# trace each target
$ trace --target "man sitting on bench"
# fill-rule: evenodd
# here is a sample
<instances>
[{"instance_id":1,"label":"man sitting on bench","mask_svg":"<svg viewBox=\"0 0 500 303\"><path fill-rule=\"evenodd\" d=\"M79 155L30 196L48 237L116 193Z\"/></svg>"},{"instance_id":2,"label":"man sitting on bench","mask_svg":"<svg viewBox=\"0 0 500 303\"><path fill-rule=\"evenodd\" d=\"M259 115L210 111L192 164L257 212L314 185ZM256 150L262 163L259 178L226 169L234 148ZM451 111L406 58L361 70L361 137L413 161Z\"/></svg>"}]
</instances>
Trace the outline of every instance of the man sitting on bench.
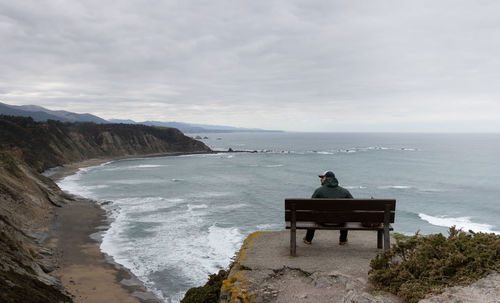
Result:
<instances>
[{"instance_id":1,"label":"man sitting on bench","mask_svg":"<svg viewBox=\"0 0 500 303\"><path fill-rule=\"evenodd\" d=\"M315 190L311 198L343 198L354 199L350 192L346 189L338 185L338 181L332 171L327 171L318 177L322 178L321 179L321 186ZM311 245L315 233L315 229L307 229L306 235L303 239L304 243ZM348 230L340 230L339 245L343 245L347 243L347 238ZM341 226L345 223L317 223L326 226Z\"/></svg>"}]
</instances>

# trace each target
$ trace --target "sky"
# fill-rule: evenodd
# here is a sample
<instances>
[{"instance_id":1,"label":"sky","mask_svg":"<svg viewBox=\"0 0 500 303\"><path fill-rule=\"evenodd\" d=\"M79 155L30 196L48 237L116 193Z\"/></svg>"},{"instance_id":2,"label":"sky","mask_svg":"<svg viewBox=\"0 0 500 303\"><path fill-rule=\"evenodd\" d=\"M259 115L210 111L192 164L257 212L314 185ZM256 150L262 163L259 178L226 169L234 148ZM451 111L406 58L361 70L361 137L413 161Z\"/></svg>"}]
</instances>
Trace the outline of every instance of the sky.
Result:
<instances>
[{"instance_id":1,"label":"sky","mask_svg":"<svg viewBox=\"0 0 500 303\"><path fill-rule=\"evenodd\" d=\"M104 0L0 0L0 102L15 105L34 104L52 109L94 114L106 119L173 121L299 131L464 132L500 132L500 1L447 1L367 0L353 1L285 0L281 1L263 0L238 1Z\"/></svg>"}]
</instances>

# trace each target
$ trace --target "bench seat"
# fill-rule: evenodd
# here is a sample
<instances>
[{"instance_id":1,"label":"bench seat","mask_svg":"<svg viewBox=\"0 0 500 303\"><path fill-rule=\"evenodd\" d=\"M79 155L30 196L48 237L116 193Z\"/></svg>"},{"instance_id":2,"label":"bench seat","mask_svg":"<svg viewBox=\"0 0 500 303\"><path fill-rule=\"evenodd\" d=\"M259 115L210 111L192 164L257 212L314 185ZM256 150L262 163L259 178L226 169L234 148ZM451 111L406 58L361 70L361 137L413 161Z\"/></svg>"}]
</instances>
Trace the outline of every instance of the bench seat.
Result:
<instances>
[{"instance_id":1,"label":"bench seat","mask_svg":"<svg viewBox=\"0 0 500 303\"><path fill-rule=\"evenodd\" d=\"M307 229L330 230L384 230L383 222L376 226L364 226L359 222L347 222L342 226L327 226L321 225L315 222L309 221L302 221L296 223L296 229ZM291 229L291 224L290 220L285 222L286 229ZM393 232L393 227L389 223L389 230Z\"/></svg>"}]
</instances>

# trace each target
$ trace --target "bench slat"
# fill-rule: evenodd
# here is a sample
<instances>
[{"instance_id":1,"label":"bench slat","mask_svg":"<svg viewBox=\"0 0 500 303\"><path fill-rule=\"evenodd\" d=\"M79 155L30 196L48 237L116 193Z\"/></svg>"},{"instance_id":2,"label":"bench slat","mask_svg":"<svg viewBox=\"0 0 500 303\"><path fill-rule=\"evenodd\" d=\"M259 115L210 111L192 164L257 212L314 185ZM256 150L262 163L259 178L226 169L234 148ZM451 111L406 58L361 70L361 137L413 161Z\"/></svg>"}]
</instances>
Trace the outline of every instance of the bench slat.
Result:
<instances>
[{"instance_id":1,"label":"bench slat","mask_svg":"<svg viewBox=\"0 0 500 303\"><path fill-rule=\"evenodd\" d=\"M396 202L394 199L285 199L285 210L290 210L292 204L296 204L295 205L296 210L308 210L312 209L317 210L385 210L385 205L390 204L390 210L395 210L395 206Z\"/></svg>"},{"instance_id":2,"label":"bench slat","mask_svg":"<svg viewBox=\"0 0 500 303\"><path fill-rule=\"evenodd\" d=\"M302 212L296 211L296 222L305 221L328 222L370 222L379 223L384 222L384 212L318 212L314 211L308 212ZM285 221L291 221L291 212L285 212ZM389 223L394 223L395 215L394 213L391 213L389 217ZM336 221L331 221L334 219Z\"/></svg>"}]
</instances>

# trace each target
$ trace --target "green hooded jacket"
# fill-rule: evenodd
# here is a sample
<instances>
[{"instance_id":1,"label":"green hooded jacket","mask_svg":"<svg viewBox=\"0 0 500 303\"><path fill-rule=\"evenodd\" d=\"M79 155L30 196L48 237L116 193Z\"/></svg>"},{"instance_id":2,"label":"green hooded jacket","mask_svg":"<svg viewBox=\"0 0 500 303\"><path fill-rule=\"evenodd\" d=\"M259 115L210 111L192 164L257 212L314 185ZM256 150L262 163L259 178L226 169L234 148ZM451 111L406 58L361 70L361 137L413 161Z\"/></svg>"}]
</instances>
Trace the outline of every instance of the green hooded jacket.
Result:
<instances>
[{"instance_id":1,"label":"green hooded jacket","mask_svg":"<svg viewBox=\"0 0 500 303\"><path fill-rule=\"evenodd\" d=\"M353 197L349 191L338 185L338 180L334 177L332 178L326 178L326 179L322 185L322 186L316 189L312 196L312 198L345 198L352 199Z\"/></svg>"}]
</instances>

